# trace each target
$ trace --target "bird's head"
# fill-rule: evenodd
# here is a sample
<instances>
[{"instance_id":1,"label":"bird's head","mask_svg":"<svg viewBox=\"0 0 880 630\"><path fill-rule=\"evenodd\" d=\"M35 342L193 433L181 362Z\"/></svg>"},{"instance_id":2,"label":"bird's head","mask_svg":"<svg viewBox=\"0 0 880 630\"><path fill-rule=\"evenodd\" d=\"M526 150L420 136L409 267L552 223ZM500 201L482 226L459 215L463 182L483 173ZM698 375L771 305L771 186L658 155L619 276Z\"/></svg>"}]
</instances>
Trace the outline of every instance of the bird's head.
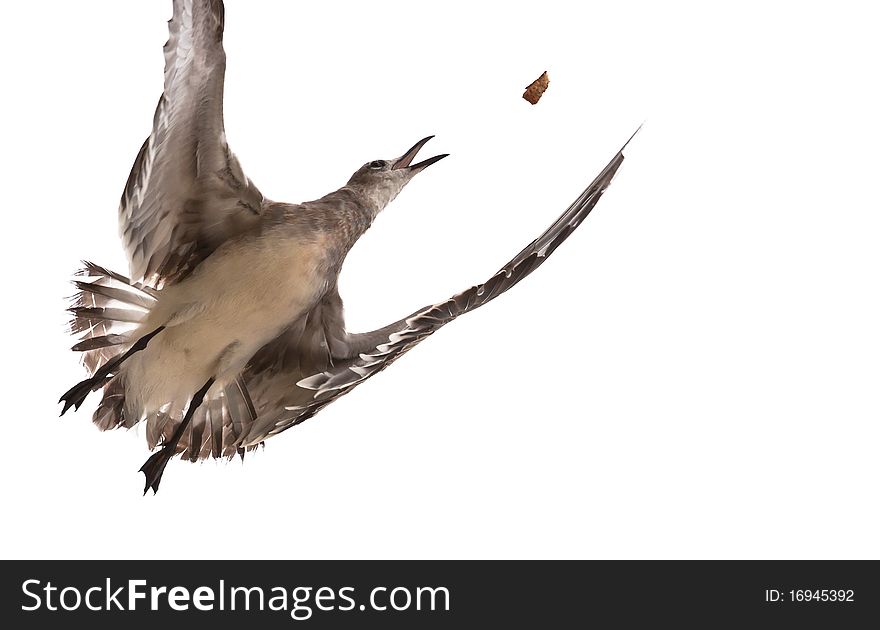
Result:
<instances>
[{"instance_id":1,"label":"bird's head","mask_svg":"<svg viewBox=\"0 0 880 630\"><path fill-rule=\"evenodd\" d=\"M388 160L382 159L370 161L359 168L352 176L346 186L354 190L364 203L368 205L374 216L392 201L412 178L427 167L446 157L448 153L435 156L414 164L412 162L419 151L433 136L428 136L415 144L400 157Z\"/></svg>"}]
</instances>

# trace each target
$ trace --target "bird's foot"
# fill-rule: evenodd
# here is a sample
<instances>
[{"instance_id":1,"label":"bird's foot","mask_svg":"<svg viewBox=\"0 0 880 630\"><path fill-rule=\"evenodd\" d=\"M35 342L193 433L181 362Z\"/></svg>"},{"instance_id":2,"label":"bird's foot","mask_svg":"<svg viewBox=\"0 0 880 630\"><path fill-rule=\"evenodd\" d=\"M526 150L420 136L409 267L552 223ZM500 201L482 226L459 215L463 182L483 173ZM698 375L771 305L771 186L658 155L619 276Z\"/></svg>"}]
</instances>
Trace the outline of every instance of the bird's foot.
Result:
<instances>
[{"instance_id":1,"label":"bird's foot","mask_svg":"<svg viewBox=\"0 0 880 630\"><path fill-rule=\"evenodd\" d=\"M176 453L178 445L185 431L189 427L196 409L200 406L205 396L213 384L215 380L211 377L193 397L188 406L186 414L175 430L170 440L166 441L159 452L152 455L139 470L145 474L146 480L144 496L151 487L156 494L157 493L163 472L167 464Z\"/></svg>"},{"instance_id":2,"label":"bird's foot","mask_svg":"<svg viewBox=\"0 0 880 630\"><path fill-rule=\"evenodd\" d=\"M157 493L162 476L168 463L175 454L175 445L167 444L156 453L149 457L139 471L144 473L146 478L145 482L144 495L152 488L155 494Z\"/></svg>"},{"instance_id":3,"label":"bird's foot","mask_svg":"<svg viewBox=\"0 0 880 630\"><path fill-rule=\"evenodd\" d=\"M61 396L58 402L65 402L60 415L64 415L72 406L77 411L81 405L89 394L103 379L96 379L93 377L79 382Z\"/></svg>"}]
</instances>

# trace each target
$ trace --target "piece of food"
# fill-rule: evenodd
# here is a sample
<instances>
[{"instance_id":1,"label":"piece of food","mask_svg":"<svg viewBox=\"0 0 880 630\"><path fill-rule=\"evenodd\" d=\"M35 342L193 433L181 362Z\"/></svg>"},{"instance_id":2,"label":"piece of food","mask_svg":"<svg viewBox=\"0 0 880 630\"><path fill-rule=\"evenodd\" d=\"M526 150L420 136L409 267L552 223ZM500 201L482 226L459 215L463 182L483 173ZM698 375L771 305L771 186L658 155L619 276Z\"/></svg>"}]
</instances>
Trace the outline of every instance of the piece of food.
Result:
<instances>
[{"instance_id":1,"label":"piece of food","mask_svg":"<svg viewBox=\"0 0 880 630\"><path fill-rule=\"evenodd\" d=\"M537 103L549 85L549 80L546 70L532 83L526 88L523 94L523 98L533 105Z\"/></svg>"}]
</instances>

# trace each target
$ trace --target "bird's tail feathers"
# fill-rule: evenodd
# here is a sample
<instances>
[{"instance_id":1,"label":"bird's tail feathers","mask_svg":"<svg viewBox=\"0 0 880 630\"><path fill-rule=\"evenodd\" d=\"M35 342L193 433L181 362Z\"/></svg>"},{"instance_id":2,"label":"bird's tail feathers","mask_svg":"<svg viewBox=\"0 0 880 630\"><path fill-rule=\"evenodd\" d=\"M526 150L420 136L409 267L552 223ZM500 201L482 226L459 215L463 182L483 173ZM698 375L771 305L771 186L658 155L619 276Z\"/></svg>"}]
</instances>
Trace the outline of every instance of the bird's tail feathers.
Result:
<instances>
[{"instance_id":1,"label":"bird's tail feathers","mask_svg":"<svg viewBox=\"0 0 880 630\"><path fill-rule=\"evenodd\" d=\"M81 353L81 359L91 376L100 367L126 350L133 341L132 333L146 317L157 299L157 293L154 289L132 282L128 278L85 260L82 268L76 272L77 279L72 282L78 290L70 299L69 311L72 315L69 325L69 331L80 339L71 349Z\"/></svg>"},{"instance_id":2,"label":"bird's tail feathers","mask_svg":"<svg viewBox=\"0 0 880 630\"><path fill-rule=\"evenodd\" d=\"M80 353L81 361L91 377L100 368L127 351L137 339L134 334L157 300L158 292L154 289L131 281L124 276L88 261L83 261L83 267L74 274L76 278L73 282L78 291L70 298L68 312L72 315L68 329L79 340L71 349ZM105 430L121 426L132 427L138 419L126 420L124 416L124 391L123 373L105 382L103 397L92 419L98 427Z\"/></svg>"},{"instance_id":3,"label":"bird's tail feathers","mask_svg":"<svg viewBox=\"0 0 880 630\"><path fill-rule=\"evenodd\" d=\"M72 316L69 326L70 332L79 337L72 349L81 353L82 362L90 374L127 351L137 339L134 335L157 301L159 292L151 287L131 282L129 278L85 260L74 281L77 292L71 299L69 310ZM178 451L184 459L229 458L253 448L241 448L240 438L250 426L256 415L244 381L240 377L212 396L208 396L194 415L190 427L179 442ZM93 416L94 423L103 431L123 426L129 429L140 421L142 417L127 417L125 410L126 371L122 370L104 385L103 397ZM150 449L160 446L169 439L185 412L188 401L169 401L161 410L145 417L147 438Z\"/></svg>"}]
</instances>

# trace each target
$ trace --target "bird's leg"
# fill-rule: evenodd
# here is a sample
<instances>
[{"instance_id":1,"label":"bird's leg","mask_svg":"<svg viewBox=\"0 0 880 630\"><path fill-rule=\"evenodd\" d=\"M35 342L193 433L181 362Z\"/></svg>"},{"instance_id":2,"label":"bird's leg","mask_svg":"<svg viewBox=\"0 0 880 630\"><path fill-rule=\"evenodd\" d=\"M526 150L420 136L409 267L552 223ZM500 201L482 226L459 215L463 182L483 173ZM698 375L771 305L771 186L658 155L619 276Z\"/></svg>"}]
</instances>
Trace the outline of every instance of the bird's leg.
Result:
<instances>
[{"instance_id":1,"label":"bird's leg","mask_svg":"<svg viewBox=\"0 0 880 630\"><path fill-rule=\"evenodd\" d=\"M202 403L205 396L215 381L211 377L196 393L191 400L184 417L177 427L170 440L164 443L159 452L153 454L138 471L145 474L146 480L144 494L151 488L157 492L166 465L175 454L180 440L189 425L196 410Z\"/></svg>"},{"instance_id":2,"label":"bird's leg","mask_svg":"<svg viewBox=\"0 0 880 630\"><path fill-rule=\"evenodd\" d=\"M77 411L88 395L88 394L103 385L122 363L134 354L146 348L150 340L163 330L166 326L161 326L139 339L123 354L109 361L98 369L91 377L80 382L64 393L58 402L65 402L61 414L63 416L72 405Z\"/></svg>"}]
</instances>

